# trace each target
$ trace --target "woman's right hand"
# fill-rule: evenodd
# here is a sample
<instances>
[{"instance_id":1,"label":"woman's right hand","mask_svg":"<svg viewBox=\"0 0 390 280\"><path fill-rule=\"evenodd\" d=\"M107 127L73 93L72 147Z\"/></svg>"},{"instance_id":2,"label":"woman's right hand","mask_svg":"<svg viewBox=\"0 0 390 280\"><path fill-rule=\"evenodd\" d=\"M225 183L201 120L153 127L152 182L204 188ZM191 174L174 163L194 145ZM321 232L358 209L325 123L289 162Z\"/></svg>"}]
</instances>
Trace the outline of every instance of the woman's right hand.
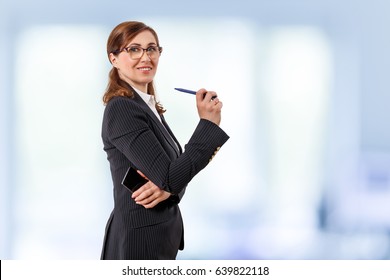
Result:
<instances>
[{"instance_id":1,"label":"woman's right hand","mask_svg":"<svg viewBox=\"0 0 390 280\"><path fill-rule=\"evenodd\" d=\"M219 126L219 125L221 121L221 109L223 105L221 101L218 98L216 92L212 91L208 91L205 89L201 89L197 91L196 96L197 108L199 116L201 119L205 119L210 121L214 123Z\"/></svg>"}]
</instances>

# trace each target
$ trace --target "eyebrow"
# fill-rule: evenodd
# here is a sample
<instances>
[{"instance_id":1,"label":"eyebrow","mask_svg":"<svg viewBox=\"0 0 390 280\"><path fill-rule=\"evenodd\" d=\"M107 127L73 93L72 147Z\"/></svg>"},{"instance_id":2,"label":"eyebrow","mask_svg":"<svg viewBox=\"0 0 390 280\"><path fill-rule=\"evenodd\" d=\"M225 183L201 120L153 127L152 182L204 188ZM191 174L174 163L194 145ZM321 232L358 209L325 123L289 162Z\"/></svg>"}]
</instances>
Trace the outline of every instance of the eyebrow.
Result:
<instances>
[{"instance_id":1,"label":"eyebrow","mask_svg":"<svg viewBox=\"0 0 390 280\"><path fill-rule=\"evenodd\" d=\"M141 46L141 44L137 43L133 43L128 46ZM157 47L157 43L152 42L147 45L147 46L156 45Z\"/></svg>"}]
</instances>

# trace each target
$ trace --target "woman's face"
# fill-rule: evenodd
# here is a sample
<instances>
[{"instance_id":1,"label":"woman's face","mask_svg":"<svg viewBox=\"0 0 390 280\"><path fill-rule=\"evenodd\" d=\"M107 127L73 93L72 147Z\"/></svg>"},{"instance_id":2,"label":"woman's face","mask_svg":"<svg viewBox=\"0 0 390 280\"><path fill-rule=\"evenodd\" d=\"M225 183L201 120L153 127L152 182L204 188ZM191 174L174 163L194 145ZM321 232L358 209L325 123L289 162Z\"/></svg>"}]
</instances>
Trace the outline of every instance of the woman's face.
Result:
<instances>
[{"instance_id":1,"label":"woman's face","mask_svg":"<svg viewBox=\"0 0 390 280\"><path fill-rule=\"evenodd\" d=\"M118 68L118 71L120 78L128 83L133 87L144 92L147 92L147 87L148 83L152 82L156 73L159 60L160 52L152 58L150 58L147 52L143 51L141 58L135 59L131 58L130 52L123 51L115 56L112 52L110 55L110 59L114 67ZM145 30L140 33L131 40L125 47L139 47L145 49L149 47L157 46L157 42L154 36L149 30Z\"/></svg>"}]
</instances>

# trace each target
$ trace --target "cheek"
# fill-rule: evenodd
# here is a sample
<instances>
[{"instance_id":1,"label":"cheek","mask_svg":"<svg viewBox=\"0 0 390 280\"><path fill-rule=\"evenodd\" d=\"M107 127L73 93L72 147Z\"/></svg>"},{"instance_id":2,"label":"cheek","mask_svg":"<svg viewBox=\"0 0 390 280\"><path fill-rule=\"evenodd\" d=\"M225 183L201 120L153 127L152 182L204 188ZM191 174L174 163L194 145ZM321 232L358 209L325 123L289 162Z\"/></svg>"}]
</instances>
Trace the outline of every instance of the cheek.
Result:
<instances>
[{"instance_id":1,"label":"cheek","mask_svg":"<svg viewBox=\"0 0 390 280\"><path fill-rule=\"evenodd\" d=\"M121 56L117 61L118 67L121 69L129 69L133 67L134 65L134 61L130 60L126 57Z\"/></svg>"},{"instance_id":2,"label":"cheek","mask_svg":"<svg viewBox=\"0 0 390 280\"><path fill-rule=\"evenodd\" d=\"M158 60L157 60L153 62L154 69L156 70L158 66L159 62Z\"/></svg>"},{"instance_id":3,"label":"cheek","mask_svg":"<svg viewBox=\"0 0 390 280\"><path fill-rule=\"evenodd\" d=\"M134 68L134 63L124 62L120 64L119 68L120 72L122 72L124 74L129 75L133 73L134 73L135 69Z\"/></svg>"}]
</instances>

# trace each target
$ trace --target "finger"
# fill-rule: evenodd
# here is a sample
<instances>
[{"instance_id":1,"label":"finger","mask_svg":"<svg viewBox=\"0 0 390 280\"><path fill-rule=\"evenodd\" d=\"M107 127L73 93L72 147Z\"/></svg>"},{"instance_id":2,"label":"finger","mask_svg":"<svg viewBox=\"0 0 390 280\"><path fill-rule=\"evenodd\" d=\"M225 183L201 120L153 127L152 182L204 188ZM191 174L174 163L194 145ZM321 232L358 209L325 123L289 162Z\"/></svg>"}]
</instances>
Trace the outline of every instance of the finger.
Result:
<instances>
[{"instance_id":1,"label":"finger","mask_svg":"<svg viewBox=\"0 0 390 280\"><path fill-rule=\"evenodd\" d=\"M161 202L167 199L170 195L169 193L162 191L157 197L148 203L144 203L143 206L146 208L152 208L154 207Z\"/></svg>"},{"instance_id":2,"label":"finger","mask_svg":"<svg viewBox=\"0 0 390 280\"><path fill-rule=\"evenodd\" d=\"M139 195L133 198L135 202L137 202L144 201L144 200L149 198L149 197L153 196L153 192L149 190L147 190L143 192Z\"/></svg>"},{"instance_id":3,"label":"finger","mask_svg":"<svg viewBox=\"0 0 390 280\"><path fill-rule=\"evenodd\" d=\"M133 193L131 197L134 199L139 198L137 199L141 199L145 197L149 196L151 191L150 190L153 186L153 184L148 181L148 182L144 184L144 185L134 192Z\"/></svg>"},{"instance_id":4,"label":"finger","mask_svg":"<svg viewBox=\"0 0 390 280\"><path fill-rule=\"evenodd\" d=\"M139 170L137 170L137 174L138 173L144 178L148 180L150 180Z\"/></svg>"},{"instance_id":5,"label":"finger","mask_svg":"<svg viewBox=\"0 0 390 280\"><path fill-rule=\"evenodd\" d=\"M161 202L162 192L153 192L148 196L142 199L138 200L136 200L136 203L144 206L145 205L152 203L156 200L160 200L157 202Z\"/></svg>"},{"instance_id":6,"label":"finger","mask_svg":"<svg viewBox=\"0 0 390 280\"><path fill-rule=\"evenodd\" d=\"M134 199L134 198L138 197L141 193L147 189L147 183L146 183L137 190L133 192L131 197Z\"/></svg>"},{"instance_id":7,"label":"finger","mask_svg":"<svg viewBox=\"0 0 390 280\"><path fill-rule=\"evenodd\" d=\"M222 110L220 109L223 107L223 103L222 102L218 100L218 101L215 105L215 106L218 110Z\"/></svg>"},{"instance_id":8,"label":"finger","mask_svg":"<svg viewBox=\"0 0 390 280\"><path fill-rule=\"evenodd\" d=\"M142 205L143 205L143 206L151 203L158 198L155 197L155 195L151 195L147 197L146 197L143 199L137 201L136 199L136 202L137 204Z\"/></svg>"},{"instance_id":9,"label":"finger","mask_svg":"<svg viewBox=\"0 0 390 280\"><path fill-rule=\"evenodd\" d=\"M158 197L157 197L149 203L145 203L141 204L143 207L148 208L152 208L156 206L156 205L170 197L171 194L165 191L161 191L161 192Z\"/></svg>"},{"instance_id":10,"label":"finger","mask_svg":"<svg viewBox=\"0 0 390 280\"><path fill-rule=\"evenodd\" d=\"M139 202L152 196L155 195L154 197L160 193L161 191L158 187L149 181L149 182L142 187L142 188L145 186L144 190L137 196L133 197L136 202Z\"/></svg>"},{"instance_id":11,"label":"finger","mask_svg":"<svg viewBox=\"0 0 390 280\"><path fill-rule=\"evenodd\" d=\"M213 100L216 98L217 98L217 96L216 92L212 91L208 91L202 94L204 95L203 101L208 102L209 102Z\"/></svg>"},{"instance_id":12,"label":"finger","mask_svg":"<svg viewBox=\"0 0 390 280\"><path fill-rule=\"evenodd\" d=\"M204 96L207 92L207 90L203 88L201 89L199 89L196 94L196 101L198 102L202 102L204 100Z\"/></svg>"},{"instance_id":13,"label":"finger","mask_svg":"<svg viewBox=\"0 0 390 280\"><path fill-rule=\"evenodd\" d=\"M158 204L163 200L162 197L159 196L159 197L153 199L149 201L144 201L141 205L145 207L146 208L152 208L156 206Z\"/></svg>"},{"instance_id":14,"label":"finger","mask_svg":"<svg viewBox=\"0 0 390 280\"><path fill-rule=\"evenodd\" d=\"M216 92L212 91L208 91L210 92L207 92L207 97L204 98L208 100L208 101L212 101L216 99L217 97L217 96Z\"/></svg>"},{"instance_id":15,"label":"finger","mask_svg":"<svg viewBox=\"0 0 390 280\"><path fill-rule=\"evenodd\" d=\"M141 205L145 208L149 209L154 207L159 203L162 201L155 200L152 202L147 204Z\"/></svg>"}]
</instances>

